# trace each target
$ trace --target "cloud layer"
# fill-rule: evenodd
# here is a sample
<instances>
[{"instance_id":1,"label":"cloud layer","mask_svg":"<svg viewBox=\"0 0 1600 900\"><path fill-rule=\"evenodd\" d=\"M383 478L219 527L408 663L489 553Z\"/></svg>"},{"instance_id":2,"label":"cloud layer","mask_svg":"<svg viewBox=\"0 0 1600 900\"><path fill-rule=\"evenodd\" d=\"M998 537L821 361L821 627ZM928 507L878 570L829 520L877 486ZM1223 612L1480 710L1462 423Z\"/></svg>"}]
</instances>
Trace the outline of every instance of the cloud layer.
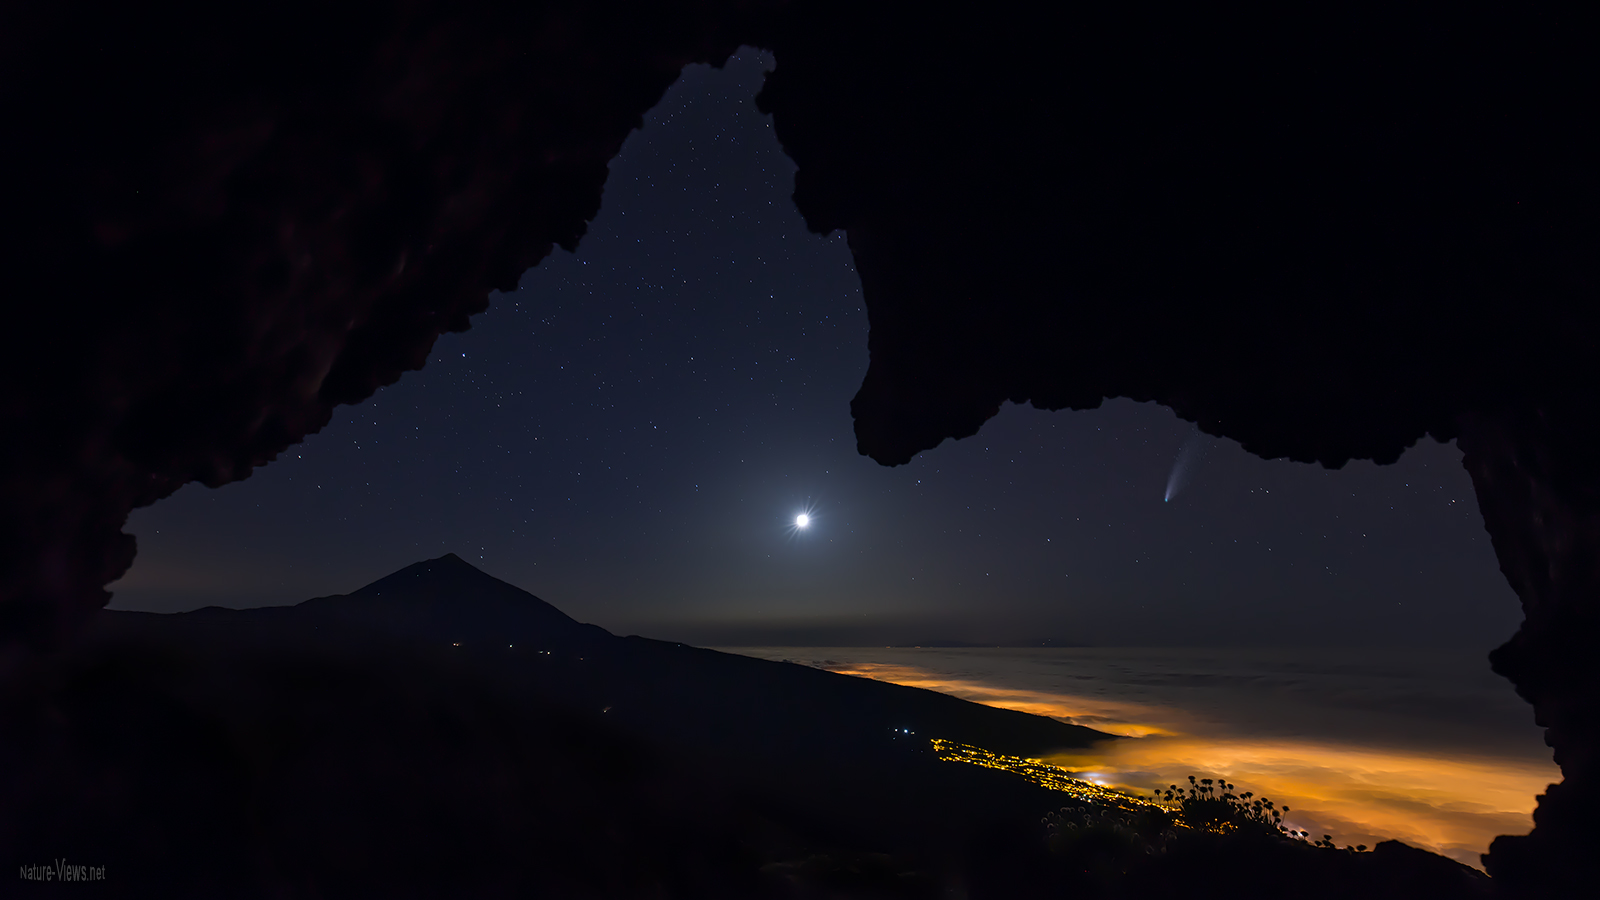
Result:
<instances>
[{"instance_id":1,"label":"cloud layer","mask_svg":"<svg viewBox=\"0 0 1600 900\"><path fill-rule=\"evenodd\" d=\"M1518 709L1508 686L1479 676L1484 667L1477 655L1421 651L1300 651L1290 654L1237 651L1090 649L1046 651L996 650L898 650L867 648L774 648L741 652L808 662L833 671L934 690L975 702L1047 716L1130 738L1048 758L1090 780L1141 792L1198 777L1220 777L1291 808L1288 825L1350 845L1397 839L1481 867L1480 858L1496 835L1528 832L1536 795L1561 777L1528 721L1509 728L1506 713ZM1296 672L1281 660L1303 656L1308 665ZM1500 710L1494 715L1476 715L1473 706ZM1082 686L1072 691L1051 670ZM1297 707L1302 718L1279 715ZM1397 723L1421 717L1413 728Z\"/></svg>"}]
</instances>

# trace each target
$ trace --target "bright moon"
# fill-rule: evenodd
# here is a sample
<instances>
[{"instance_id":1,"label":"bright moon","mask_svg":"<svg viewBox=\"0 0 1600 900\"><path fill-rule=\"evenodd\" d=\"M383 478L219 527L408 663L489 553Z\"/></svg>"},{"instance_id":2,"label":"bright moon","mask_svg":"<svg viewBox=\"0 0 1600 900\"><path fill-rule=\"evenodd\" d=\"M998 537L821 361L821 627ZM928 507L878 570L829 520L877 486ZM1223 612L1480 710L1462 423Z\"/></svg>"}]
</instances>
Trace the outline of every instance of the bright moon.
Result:
<instances>
[{"instance_id":1,"label":"bright moon","mask_svg":"<svg viewBox=\"0 0 1600 900\"><path fill-rule=\"evenodd\" d=\"M811 518L805 514L801 514L796 517L795 523L797 527L802 529L808 527Z\"/></svg>"}]
</instances>

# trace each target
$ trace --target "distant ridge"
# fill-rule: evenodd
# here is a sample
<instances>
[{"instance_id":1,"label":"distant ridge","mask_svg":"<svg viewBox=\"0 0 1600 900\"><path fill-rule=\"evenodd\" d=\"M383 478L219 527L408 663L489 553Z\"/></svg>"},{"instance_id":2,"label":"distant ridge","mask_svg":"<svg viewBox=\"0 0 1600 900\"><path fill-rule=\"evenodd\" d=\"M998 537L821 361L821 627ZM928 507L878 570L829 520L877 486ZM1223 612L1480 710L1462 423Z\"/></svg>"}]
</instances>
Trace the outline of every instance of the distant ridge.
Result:
<instances>
[{"instance_id":1,"label":"distant ridge","mask_svg":"<svg viewBox=\"0 0 1600 900\"><path fill-rule=\"evenodd\" d=\"M239 610L215 607L174 614L104 611L99 632L108 637L186 645L189 650L262 653L276 665L304 653L363 670L404 659L419 672L446 659L475 667L498 690L524 691L572 710L604 714L609 725L653 743L739 759L774 758L775 752L849 768L874 755L902 753L895 734L936 736L996 751L1029 757L1060 749L1084 747L1112 736L1040 716L985 706L933 691L635 636L621 638L595 625L580 623L531 593L488 575L453 553L407 566L348 594L317 597L296 605ZM231 660L209 664L226 670Z\"/></svg>"},{"instance_id":2,"label":"distant ridge","mask_svg":"<svg viewBox=\"0 0 1600 900\"><path fill-rule=\"evenodd\" d=\"M295 608L306 613L375 625L394 631L453 642L548 641L567 643L612 636L599 626L580 623L537 596L484 573L455 554L449 554L412 564L346 595L333 595L306 600Z\"/></svg>"},{"instance_id":3,"label":"distant ridge","mask_svg":"<svg viewBox=\"0 0 1600 900\"><path fill-rule=\"evenodd\" d=\"M449 554L406 567L357 591L284 607L163 614L103 610L89 638L65 652L29 660L0 686L0 769L28 776L0 778L0 837L25 861L72 847L136 885L115 895L202 898L314 893L327 896L666 897L681 900L843 896L929 900L938 884L918 873L981 878L973 897L1089 896L1073 869L1045 849L1039 815L1066 798L1016 774L940 760L933 737L1023 759L1119 739L1091 729L908 686L652 639L609 635ZM1374 852L1321 854L1378 885L1405 878L1397 893L1342 889L1318 896L1483 898L1483 892L1449 889L1473 872L1426 852L1382 843ZM1251 843L1240 864L1247 871L1299 873L1267 844ZM1209 842L1182 856L1163 857L1176 885L1214 860ZM462 872L486 877L462 890ZM143 884L177 884L171 891L142 890ZM1338 872L1318 865L1306 881ZM1282 852L1321 852L1302 842Z\"/></svg>"},{"instance_id":4,"label":"distant ridge","mask_svg":"<svg viewBox=\"0 0 1600 900\"><path fill-rule=\"evenodd\" d=\"M484 573L452 552L440 557L417 562L347 594L313 598L292 606L237 610L215 606L169 616L173 620L208 621L228 620L271 627L297 627L335 619L338 623L436 642L460 643L465 645L526 643L547 646L583 647L614 635L596 625L580 623L537 596Z\"/></svg>"}]
</instances>

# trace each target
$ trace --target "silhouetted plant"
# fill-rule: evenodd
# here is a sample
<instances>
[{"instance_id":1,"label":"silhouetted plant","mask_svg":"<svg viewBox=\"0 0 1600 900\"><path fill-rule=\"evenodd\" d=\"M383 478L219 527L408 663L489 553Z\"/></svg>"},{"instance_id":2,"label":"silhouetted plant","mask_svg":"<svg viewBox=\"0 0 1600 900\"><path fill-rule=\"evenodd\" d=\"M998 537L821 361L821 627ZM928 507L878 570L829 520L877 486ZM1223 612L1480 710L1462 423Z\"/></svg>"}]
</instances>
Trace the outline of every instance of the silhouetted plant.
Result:
<instances>
[{"instance_id":1,"label":"silhouetted plant","mask_svg":"<svg viewBox=\"0 0 1600 900\"><path fill-rule=\"evenodd\" d=\"M1230 852L1282 842L1296 842L1318 848L1356 853L1367 851L1366 845L1338 847L1328 834L1313 842L1306 831L1287 828L1282 821L1289 808L1249 791L1240 792L1225 779L1190 777L1187 788L1173 785L1153 791L1154 804L1116 807L1087 801L1049 813L1044 819L1049 850L1089 884L1107 885L1144 865L1143 861L1175 852L1194 841L1221 843L1214 846L1234 848Z\"/></svg>"},{"instance_id":2,"label":"silhouetted plant","mask_svg":"<svg viewBox=\"0 0 1600 900\"><path fill-rule=\"evenodd\" d=\"M1175 785L1152 792L1159 803L1176 804L1177 820L1182 826L1219 833L1248 832L1297 838L1302 835L1283 827L1282 816L1290 810L1287 806L1279 807L1267 797L1256 798L1253 792L1234 793L1236 787L1223 779L1201 778L1191 775L1187 791Z\"/></svg>"}]
</instances>

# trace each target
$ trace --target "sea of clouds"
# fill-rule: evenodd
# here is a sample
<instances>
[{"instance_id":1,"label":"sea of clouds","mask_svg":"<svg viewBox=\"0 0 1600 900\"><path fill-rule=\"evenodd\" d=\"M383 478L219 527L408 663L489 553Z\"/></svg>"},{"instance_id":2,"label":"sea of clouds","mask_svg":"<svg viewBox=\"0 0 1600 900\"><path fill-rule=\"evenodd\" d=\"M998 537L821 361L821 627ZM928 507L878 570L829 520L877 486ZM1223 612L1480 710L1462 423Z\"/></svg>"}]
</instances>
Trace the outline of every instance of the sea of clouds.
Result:
<instances>
[{"instance_id":1,"label":"sea of clouds","mask_svg":"<svg viewBox=\"0 0 1600 900\"><path fill-rule=\"evenodd\" d=\"M1288 824L1351 845L1396 838L1477 865L1495 835L1529 831L1535 795L1561 778L1529 707L1489 668L1484 651L1447 649L937 648L746 647L723 650L936 690L972 701L1044 715L1121 736L1086 751L1064 751L1047 759L1089 779L1144 792L1196 776L1219 776L1291 808Z\"/></svg>"}]
</instances>

